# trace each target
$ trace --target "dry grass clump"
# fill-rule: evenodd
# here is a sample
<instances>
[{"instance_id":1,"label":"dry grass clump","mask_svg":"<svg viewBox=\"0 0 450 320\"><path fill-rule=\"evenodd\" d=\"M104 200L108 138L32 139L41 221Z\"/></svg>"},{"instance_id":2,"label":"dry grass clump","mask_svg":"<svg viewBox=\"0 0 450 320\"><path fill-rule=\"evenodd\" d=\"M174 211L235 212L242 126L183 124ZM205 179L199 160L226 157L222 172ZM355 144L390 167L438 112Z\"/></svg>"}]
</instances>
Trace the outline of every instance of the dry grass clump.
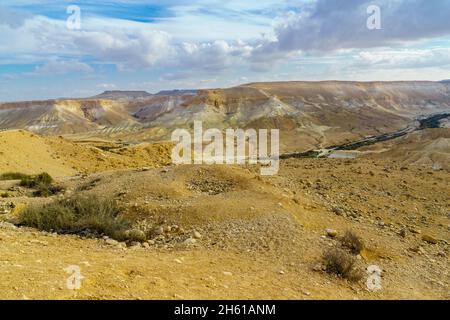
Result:
<instances>
[{"instance_id":1,"label":"dry grass clump","mask_svg":"<svg viewBox=\"0 0 450 320\"><path fill-rule=\"evenodd\" d=\"M23 173L17 172L8 172L0 175L0 180L20 180L20 186L28 188L35 189L32 196L39 197L46 197L57 194L63 191L64 189L63 187L55 184L53 184L54 180L47 172L43 172L39 174L35 175L28 175Z\"/></svg>"},{"instance_id":2,"label":"dry grass clump","mask_svg":"<svg viewBox=\"0 0 450 320\"><path fill-rule=\"evenodd\" d=\"M356 258L344 250L339 248L333 248L327 251L326 251L323 257L326 272L337 275L343 278L347 279L351 281L357 281L362 278L362 274L356 267Z\"/></svg>"},{"instance_id":3,"label":"dry grass clump","mask_svg":"<svg viewBox=\"0 0 450 320\"><path fill-rule=\"evenodd\" d=\"M364 248L364 243L362 239L352 231L346 231L346 232L342 238L340 239L343 246L347 248L354 254L359 254Z\"/></svg>"},{"instance_id":4,"label":"dry grass clump","mask_svg":"<svg viewBox=\"0 0 450 320\"><path fill-rule=\"evenodd\" d=\"M29 177L29 175L23 173L17 172L7 172L0 175L0 180L21 180Z\"/></svg>"},{"instance_id":5,"label":"dry grass clump","mask_svg":"<svg viewBox=\"0 0 450 320\"><path fill-rule=\"evenodd\" d=\"M48 173L44 172L36 175L24 175L20 180L20 185L29 188L34 188L40 185L50 185L54 180Z\"/></svg>"},{"instance_id":6,"label":"dry grass clump","mask_svg":"<svg viewBox=\"0 0 450 320\"><path fill-rule=\"evenodd\" d=\"M113 199L91 195L88 196L76 195L69 198L55 200L47 204L41 205L33 205L22 211L19 217L19 224L36 228L41 230L50 231L61 233L105 235L121 240L124 236L126 230L130 228L131 223L120 216L121 209Z\"/></svg>"}]
</instances>

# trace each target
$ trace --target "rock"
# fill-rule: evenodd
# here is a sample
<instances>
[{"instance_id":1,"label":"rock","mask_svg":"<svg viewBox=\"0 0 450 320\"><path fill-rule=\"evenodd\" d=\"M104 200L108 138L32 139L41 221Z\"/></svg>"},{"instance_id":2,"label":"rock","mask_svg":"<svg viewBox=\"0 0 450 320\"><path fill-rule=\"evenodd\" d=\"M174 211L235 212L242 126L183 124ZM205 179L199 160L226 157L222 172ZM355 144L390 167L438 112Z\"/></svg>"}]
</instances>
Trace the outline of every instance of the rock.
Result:
<instances>
[{"instance_id":1,"label":"rock","mask_svg":"<svg viewBox=\"0 0 450 320\"><path fill-rule=\"evenodd\" d=\"M318 272L323 271L323 267L324 268L322 264L317 264L311 269L314 271Z\"/></svg>"},{"instance_id":2,"label":"rock","mask_svg":"<svg viewBox=\"0 0 450 320\"><path fill-rule=\"evenodd\" d=\"M158 235L162 235L164 232L164 231L163 227L158 227L153 230L154 234Z\"/></svg>"},{"instance_id":3,"label":"rock","mask_svg":"<svg viewBox=\"0 0 450 320\"><path fill-rule=\"evenodd\" d=\"M8 222L0 222L0 228L12 230L14 230L18 228L13 224Z\"/></svg>"},{"instance_id":4,"label":"rock","mask_svg":"<svg viewBox=\"0 0 450 320\"><path fill-rule=\"evenodd\" d=\"M344 212L342 208L338 207L333 207L332 210L336 215L343 216L344 214Z\"/></svg>"},{"instance_id":5,"label":"rock","mask_svg":"<svg viewBox=\"0 0 450 320\"><path fill-rule=\"evenodd\" d=\"M147 249L151 247L150 246L148 242L144 242L143 244L142 242L142 247L147 248Z\"/></svg>"},{"instance_id":6,"label":"rock","mask_svg":"<svg viewBox=\"0 0 450 320\"><path fill-rule=\"evenodd\" d=\"M222 273L226 276L231 276L234 275L230 272L225 271Z\"/></svg>"},{"instance_id":7,"label":"rock","mask_svg":"<svg viewBox=\"0 0 450 320\"><path fill-rule=\"evenodd\" d=\"M109 239L109 238L105 240L105 243L108 245L118 245L119 243L119 242L113 239Z\"/></svg>"},{"instance_id":8,"label":"rock","mask_svg":"<svg viewBox=\"0 0 450 320\"><path fill-rule=\"evenodd\" d=\"M167 226L164 228L164 232L168 233L172 231L172 227L171 226Z\"/></svg>"},{"instance_id":9,"label":"rock","mask_svg":"<svg viewBox=\"0 0 450 320\"><path fill-rule=\"evenodd\" d=\"M425 234L422 236L422 240L431 244L437 244L439 240L434 237L430 235Z\"/></svg>"},{"instance_id":10,"label":"rock","mask_svg":"<svg viewBox=\"0 0 450 320\"><path fill-rule=\"evenodd\" d=\"M409 229L410 232L416 234L421 234L421 230L413 227Z\"/></svg>"},{"instance_id":11,"label":"rock","mask_svg":"<svg viewBox=\"0 0 450 320\"><path fill-rule=\"evenodd\" d=\"M44 241L36 240L38 239L34 239L29 241L30 243L35 244L46 246L48 245L48 242Z\"/></svg>"},{"instance_id":12,"label":"rock","mask_svg":"<svg viewBox=\"0 0 450 320\"><path fill-rule=\"evenodd\" d=\"M146 242L150 245L154 245L155 243L155 241L153 240L149 240Z\"/></svg>"},{"instance_id":13,"label":"rock","mask_svg":"<svg viewBox=\"0 0 450 320\"><path fill-rule=\"evenodd\" d=\"M142 246L140 242L134 241L133 240L130 244L130 248L132 249L135 248L140 248Z\"/></svg>"},{"instance_id":14,"label":"rock","mask_svg":"<svg viewBox=\"0 0 450 320\"><path fill-rule=\"evenodd\" d=\"M399 231L399 235L404 238L405 238L407 234L407 230L406 229L402 229Z\"/></svg>"},{"instance_id":15,"label":"rock","mask_svg":"<svg viewBox=\"0 0 450 320\"><path fill-rule=\"evenodd\" d=\"M279 273L280 275L284 275L286 273L282 270L280 270Z\"/></svg>"},{"instance_id":16,"label":"rock","mask_svg":"<svg viewBox=\"0 0 450 320\"><path fill-rule=\"evenodd\" d=\"M146 236L144 232L140 230L136 229L133 229L125 231L125 235L128 240L138 242L142 242L146 240Z\"/></svg>"},{"instance_id":17,"label":"rock","mask_svg":"<svg viewBox=\"0 0 450 320\"><path fill-rule=\"evenodd\" d=\"M337 231L333 229L327 229L325 230L328 236L332 238L333 238L337 236Z\"/></svg>"},{"instance_id":18,"label":"rock","mask_svg":"<svg viewBox=\"0 0 450 320\"><path fill-rule=\"evenodd\" d=\"M194 231L193 233L193 237L196 239L201 239L202 237L202 236L198 231Z\"/></svg>"},{"instance_id":19,"label":"rock","mask_svg":"<svg viewBox=\"0 0 450 320\"><path fill-rule=\"evenodd\" d=\"M192 238L190 238L186 239L183 243L185 245L189 245L187 246L192 245L193 245L197 242L196 239Z\"/></svg>"}]
</instances>

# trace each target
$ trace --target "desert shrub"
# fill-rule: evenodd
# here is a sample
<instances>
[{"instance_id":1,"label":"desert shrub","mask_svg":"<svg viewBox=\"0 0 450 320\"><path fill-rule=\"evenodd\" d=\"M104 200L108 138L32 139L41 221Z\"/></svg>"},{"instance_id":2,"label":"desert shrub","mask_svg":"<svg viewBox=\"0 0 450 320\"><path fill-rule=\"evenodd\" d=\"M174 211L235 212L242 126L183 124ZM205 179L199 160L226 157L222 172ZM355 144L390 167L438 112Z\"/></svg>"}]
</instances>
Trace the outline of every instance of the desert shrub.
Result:
<instances>
[{"instance_id":1,"label":"desert shrub","mask_svg":"<svg viewBox=\"0 0 450 320\"><path fill-rule=\"evenodd\" d=\"M0 194L1 199L2 198L6 198L10 197L10 194L8 192L4 192Z\"/></svg>"},{"instance_id":2,"label":"desert shrub","mask_svg":"<svg viewBox=\"0 0 450 320\"><path fill-rule=\"evenodd\" d=\"M47 231L54 231L60 233L106 235L121 241L126 230L129 229L131 224L127 220L120 216L121 209L113 199L91 195L88 196L76 195L69 198L55 200L47 204L41 205L31 205L19 214L19 224Z\"/></svg>"},{"instance_id":3,"label":"desert shrub","mask_svg":"<svg viewBox=\"0 0 450 320\"><path fill-rule=\"evenodd\" d=\"M39 174L30 176L25 176L21 178L21 180L20 185L26 187L30 188L34 188L39 185L50 185L54 180L48 173L44 172Z\"/></svg>"},{"instance_id":4,"label":"desert shrub","mask_svg":"<svg viewBox=\"0 0 450 320\"><path fill-rule=\"evenodd\" d=\"M357 235L351 231L346 231L346 232L342 238L341 237L341 242L344 247L348 248L351 252L355 254L359 254L364 248L364 243L362 239Z\"/></svg>"},{"instance_id":5,"label":"desert shrub","mask_svg":"<svg viewBox=\"0 0 450 320\"><path fill-rule=\"evenodd\" d=\"M33 196L38 197L47 197L58 194L63 191L65 191L63 187L59 185L39 183L39 184L35 186L35 191L33 192Z\"/></svg>"},{"instance_id":6,"label":"desert shrub","mask_svg":"<svg viewBox=\"0 0 450 320\"><path fill-rule=\"evenodd\" d=\"M0 180L21 180L29 177L29 175L23 173L17 172L7 172L0 175Z\"/></svg>"},{"instance_id":7,"label":"desert shrub","mask_svg":"<svg viewBox=\"0 0 450 320\"><path fill-rule=\"evenodd\" d=\"M351 281L357 281L361 279L362 275L360 271L358 271L355 265L356 263L356 258L350 254L343 250L339 248L332 248L324 253L323 258L325 269L328 273L339 275L341 277L347 279Z\"/></svg>"}]
</instances>

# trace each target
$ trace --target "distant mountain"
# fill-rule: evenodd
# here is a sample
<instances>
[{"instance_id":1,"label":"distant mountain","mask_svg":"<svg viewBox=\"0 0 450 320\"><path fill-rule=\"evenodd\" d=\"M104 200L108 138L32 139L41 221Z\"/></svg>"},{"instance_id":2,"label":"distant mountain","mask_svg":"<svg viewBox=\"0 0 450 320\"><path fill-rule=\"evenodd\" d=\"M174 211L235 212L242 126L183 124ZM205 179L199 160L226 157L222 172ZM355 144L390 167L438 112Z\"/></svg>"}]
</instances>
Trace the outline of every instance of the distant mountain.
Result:
<instances>
[{"instance_id":1,"label":"distant mountain","mask_svg":"<svg viewBox=\"0 0 450 320\"><path fill-rule=\"evenodd\" d=\"M155 95L162 96L178 96L189 95L193 95L197 94L198 90L164 90L159 92Z\"/></svg>"},{"instance_id":2,"label":"distant mountain","mask_svg":"<svg viewBox=\"0 0 450 320\"><path fill-rule=\"evenodd\" d=\"M390 132L406 127L419 115L450 111L449 83L444 82L415 81L377 82L324 81L320 82L277 82L253 83L226 89L163 91L155 95L142 91L107 91L91 99L79 99L0 103L0 129L26 129L40 133L53 134L78 133L135 141L157 141L170 139L171 133L175 128L191 128L193 120L202 120L205 128L280 128L280 148L287 153L340 144L373 135Z\"/></svg>"},{"instance_id":3,"label":"distant mountain","mask_svg":"<svg viewBox=\"0 0 450 320\"><path fill-rule=\"evenodd\" d=\"M101 94L91 97L94 99L126 99L145 98L150 97L153 95L145 91L126 91L114 90L112 91L105 91Z\"/></svg>"}]
</instances>

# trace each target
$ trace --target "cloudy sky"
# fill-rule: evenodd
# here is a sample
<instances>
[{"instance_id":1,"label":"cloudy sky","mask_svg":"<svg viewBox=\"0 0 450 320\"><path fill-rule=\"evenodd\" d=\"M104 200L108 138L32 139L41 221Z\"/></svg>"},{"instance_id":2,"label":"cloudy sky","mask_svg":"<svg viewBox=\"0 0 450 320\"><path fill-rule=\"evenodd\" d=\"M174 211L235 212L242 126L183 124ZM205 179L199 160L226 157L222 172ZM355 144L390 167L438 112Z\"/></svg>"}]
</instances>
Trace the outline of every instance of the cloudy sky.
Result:
<instances>
[{"instance_id":1,"label":"cloudy sky","mask_svg":"<svg viewBox=\"0 0 450 320\"><path fill-rule=\"evenodd\" d=\"M255 81L300 80L441 80L450 78L450 0L189 0L127 0L112 1L98 0L0 0L0 101L7 101L67 97L85 97L107 90L144 90L155 92L165 89L182 89L224 87ZM378 21L373 5L381 9ZM81 11L77 20L77 8L68 8L75 4ZM373 28L379 20L382 28Z\"/></svg>"}]
</instances>

